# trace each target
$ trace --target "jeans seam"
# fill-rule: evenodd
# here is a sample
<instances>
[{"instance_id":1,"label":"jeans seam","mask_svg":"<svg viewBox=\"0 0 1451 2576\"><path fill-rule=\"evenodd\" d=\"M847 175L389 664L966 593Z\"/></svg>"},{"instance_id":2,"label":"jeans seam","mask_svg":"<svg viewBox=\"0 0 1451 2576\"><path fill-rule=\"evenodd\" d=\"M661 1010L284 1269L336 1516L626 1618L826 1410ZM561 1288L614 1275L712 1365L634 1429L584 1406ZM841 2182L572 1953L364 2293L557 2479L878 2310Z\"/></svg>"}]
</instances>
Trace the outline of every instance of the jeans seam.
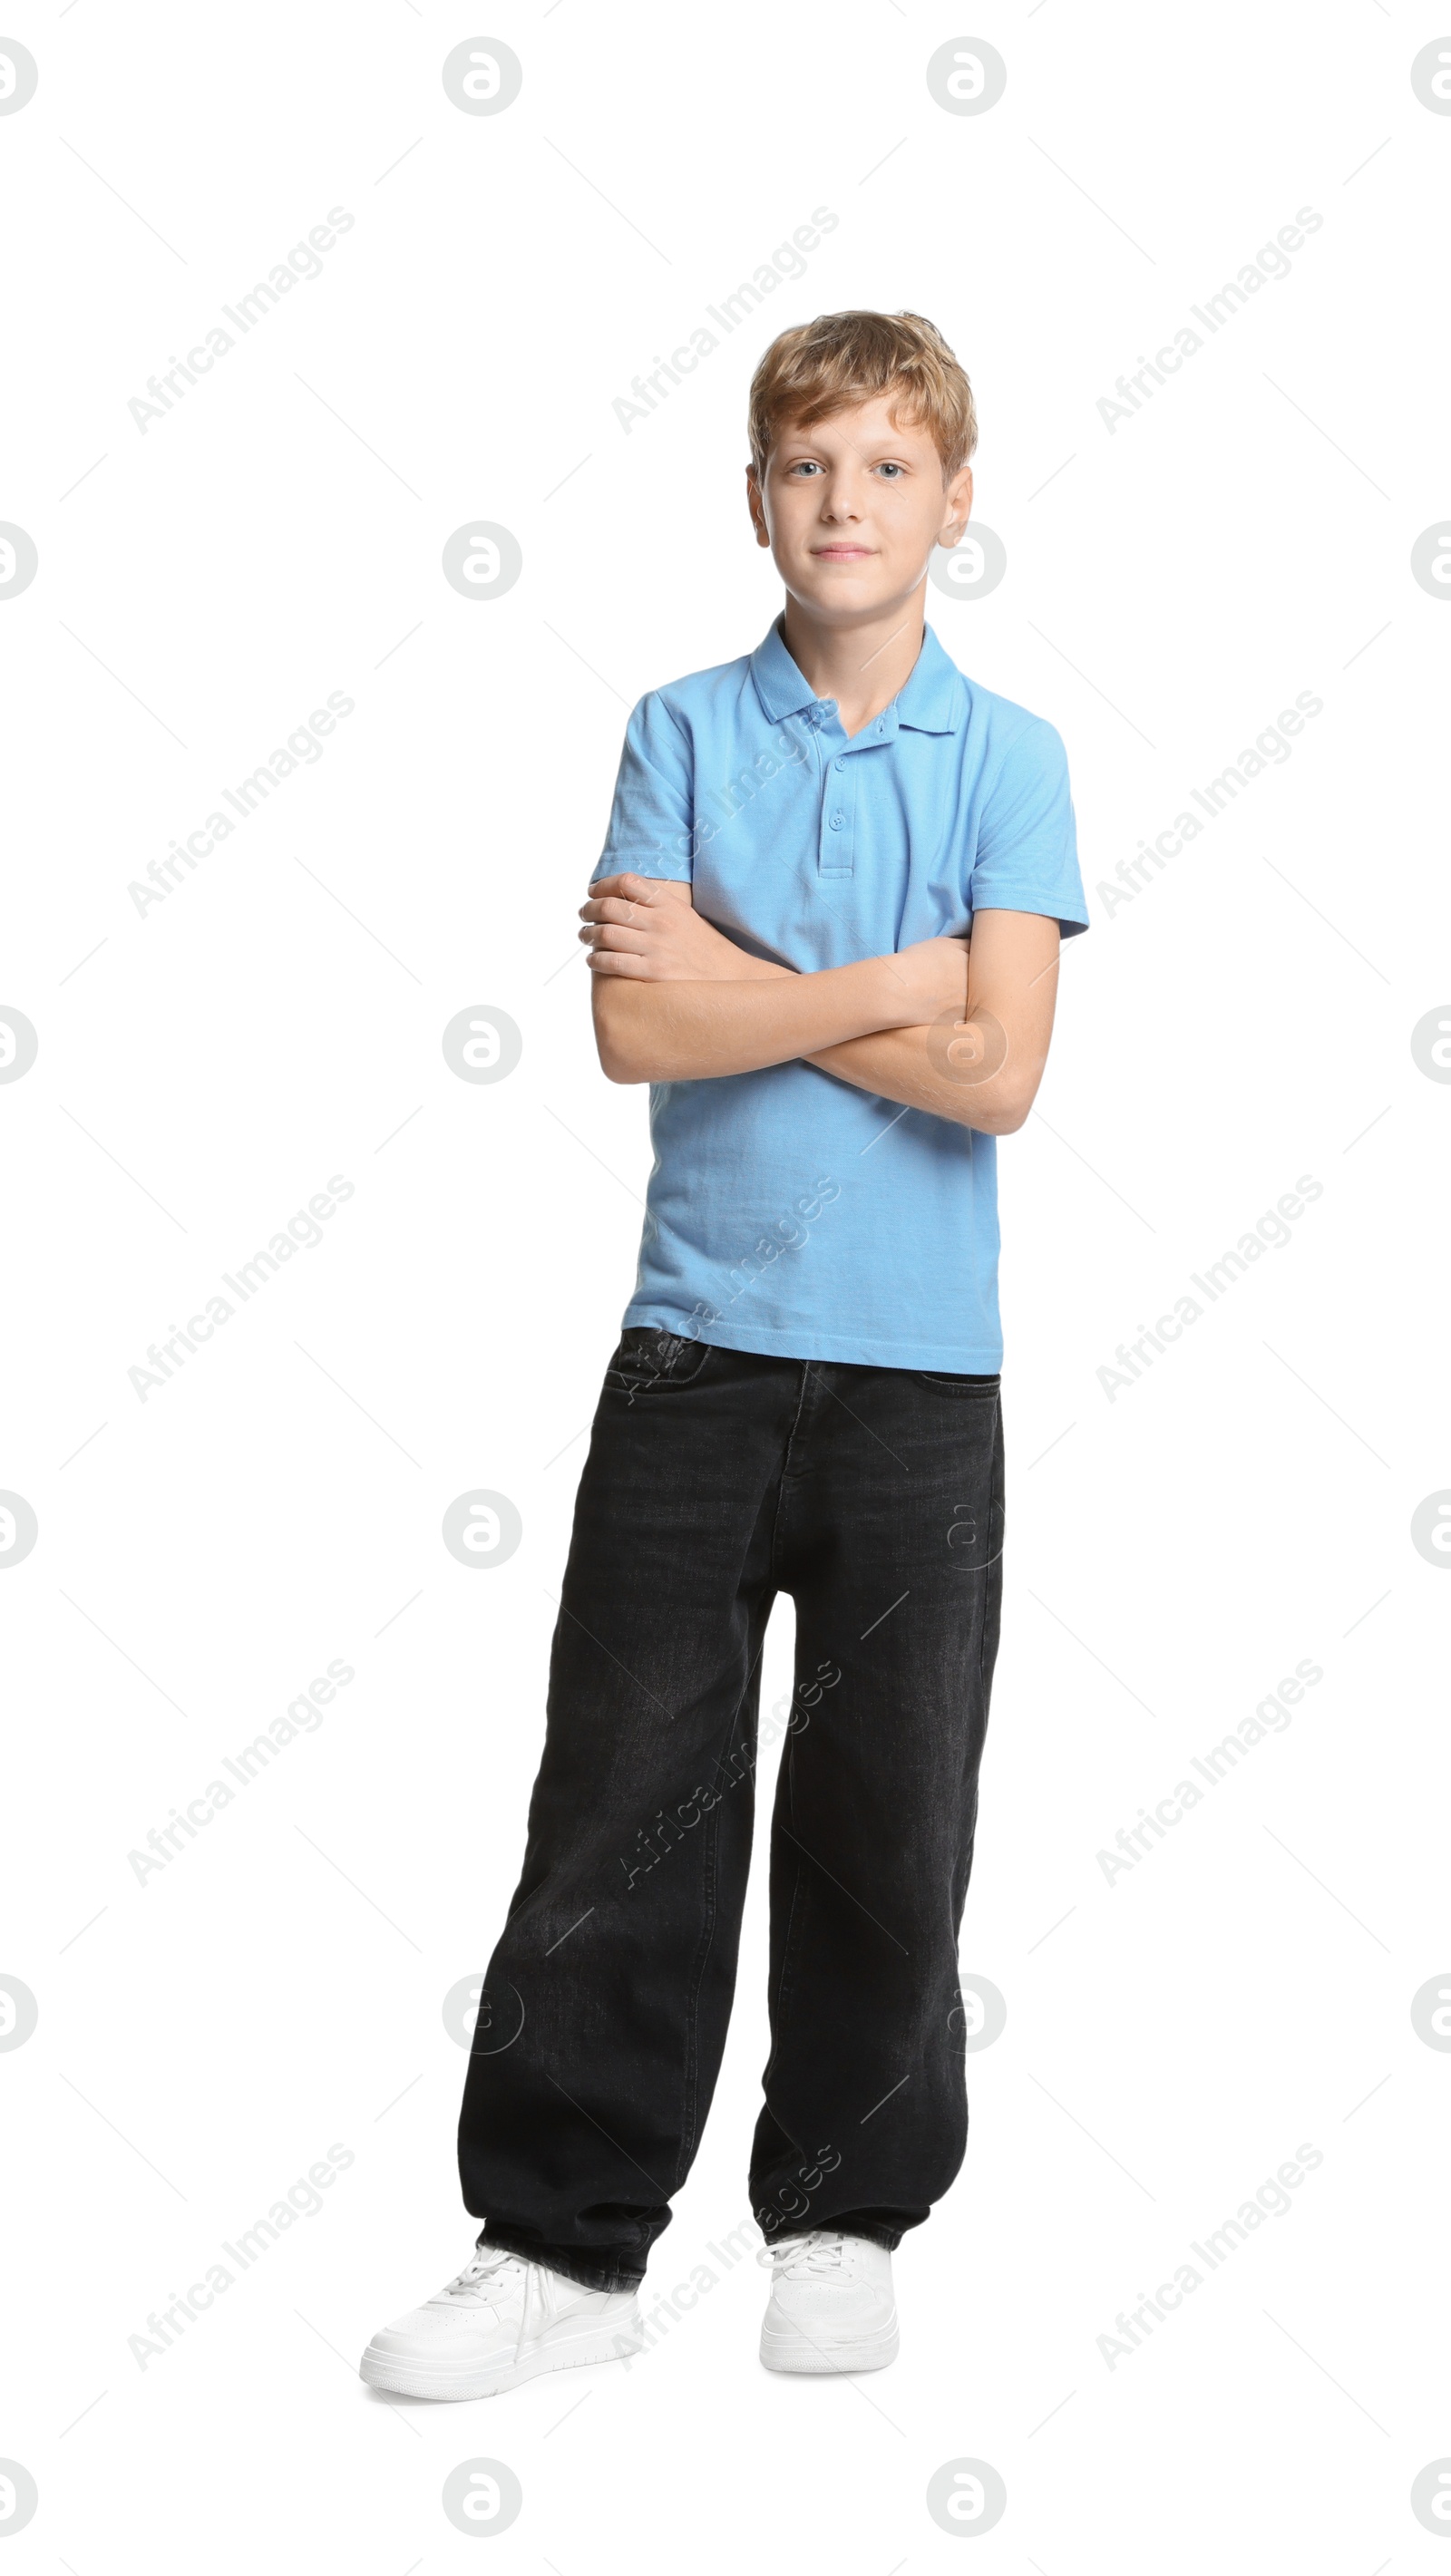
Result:
<instances>
[{"instance_id":1,"label":"jeans seam","mask_svg":"<svg viewBox=\"0 0 1451 2576\"><path fill-rule=\"evenodd\" d=\"M699 2050L698 2033L699 2000L715 1932L718 1888L718 1834L720 1807L718 1799L709 1814L703 1850L703 1883L705 1915L694 1975L688 1997L684 2082L681 2117L680 2147L674 2186L679 2190L688 2172L695 2150L698 2113Z\"/></svg>"},{"instance_id":2,"label":"jeans seam","mask_svg":"<svg viewBox=\"0 0 1451 2576\"><path fill-rule=\"evenodd\" d=\"M719 1836L720 1794L708 1814L708 1840L704 1847L710 1856L702 1871L707 1892L706 1914L695 1977L690 1991L687 2012L685 2091L682 2104L681 2147L676 2170L676 2189L681 2187L693 2158L698 2130L699 2086L698 2016L700 1995L714 1940L719 1907ZM764 1649L766 1624L763 1620L760 1638L747 1670L745 1682L735 1709L724 1752L728 1759L742 1714L749 1704ZM754 1793L755 1746L750 1768Z\"/></svg>"},{"instance_id":3,"label":"jeans seam","mask_svg":"<svg viewBox=\"0 0 1451 2576\"><path fill-rule=\"evenodd\" d=\"M769 1562L770 1578L776 1589L780 1589L781 1552L784 1538L783 1517L785 1512L792 1451L805 1407L809 1390L813 1362L802 1362L801 1386L796 1409L782 1454Z\"/></svg>"},{"instance_id":4,"label":"jeans seam","mask_svg":"<svg viewBox=\"0 0 1451 2576\"><path fill-rule=\"evenodd\" d=\"M998 1509L1000 1545L988 1558L984 1570L984 1589L979 1631L976 1694L986 1736L988 1688L986 1658L995 1568L1001 1566L1005 1536L1005 1493L1000 1493L1004 1462L1000 1395L994 1426L993 1448L989 1466L989 1546L991 1542L994 1504ZM963 1907L972 1870L980 1802L980 1772L975 1769L960 1858L964 1870ZM954 1956L958 1950L962 1908L958 1908L952 1943ZM964 2051L962 2081L966 2092L966 2072ZM956 1992L961 2003L960 1975Z\"/></svg>"},{"instance_id":5,"label":"jeans seam","mask_svg":"<svg viewBox=\"0 0 1451 2576\"><path fill-rule=\"evenodd\" d=\"M785 2004L788 1992L788 1979L797 1905L803 1874L802 1864L798 1858L788 1914L786 1932L783 1944L782 1965L775 2001L774 2027L772 2047L763 2078L763 2090L769 2106L769 2085L781 2044Z\"/></svg>"},{"instance_id":6,"label":"jeans seam","mask_svg":"<svg viewBox=\"0 0 1451 2576\"><path fill-rule=\"evenodd\" d=\"M802 1858L798 1853L782 1949L782 1962L775 2000L773 2043L763 2079L763 2094L767 2090L781 2043L787 2002L790 1994L799 1899L805 1873ZM785 1757L788 1812L794 1813L792 1801L794 1743L788 1740Z\"/></svg>"},{"instance_id":7,"label":"jeans seam","mask_svg":"<svg viewBox=\"0 0 1451 2576\"><path fill-rule=\"evenodd\" d=\"M979 1633L979 1651L977 1679L979 1706L982 1702L985 1685L985 1663L994 1567L1000 1565L1004 1551L1005 1533L1005 1490L1001 1398L999 1394L996 1403L992 1451L989 1468L989 1546L991 1550L993 1509L996 1504L999 1523L999 1546L995 1553L990 1553L985 1570L983 1609ZM974 1823L975 1827L976 1788L974 1802Z\"/></svg>"}]
</instances>

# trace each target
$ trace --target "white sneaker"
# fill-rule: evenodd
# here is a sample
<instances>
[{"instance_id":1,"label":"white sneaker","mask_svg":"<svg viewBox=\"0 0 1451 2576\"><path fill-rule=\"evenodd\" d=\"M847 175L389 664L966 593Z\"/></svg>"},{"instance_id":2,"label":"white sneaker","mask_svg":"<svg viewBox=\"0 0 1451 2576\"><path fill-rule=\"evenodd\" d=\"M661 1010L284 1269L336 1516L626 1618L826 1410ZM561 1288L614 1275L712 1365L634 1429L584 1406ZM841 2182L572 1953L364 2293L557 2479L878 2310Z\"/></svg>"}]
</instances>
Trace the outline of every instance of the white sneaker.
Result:
<instances>
[{"instance_id":1,"label":"white sneaker","mask_svg":"<svg viewBox=\"0 0 1451 2576\"><path fill-rule=\"evenodd\" d=\"M491 2395L542 2373L632 2355L643 2349L643 2328L635 2292L593 2291L545 2267L487 2244L479 2246L459 2276L422 2307L407 2313L376 2334L363 2356L359 2374L368 2385L391 2394L441 2399L466 2399Z\"/></svg>"},{"instance_id":2,"label":"white sneaker","mask_svg":"<svg viewBox=\"0 0 1451 2576\"><path fill-rule=\"evenodd\" d=\"M889 2251L872 2240L820 2228L771 2247L775 2276L762 2330L760 2358L765 2367L784 2372L852 2372L886 2366L896 2358L899 2342Z\"/></svg>"}]
</instances>

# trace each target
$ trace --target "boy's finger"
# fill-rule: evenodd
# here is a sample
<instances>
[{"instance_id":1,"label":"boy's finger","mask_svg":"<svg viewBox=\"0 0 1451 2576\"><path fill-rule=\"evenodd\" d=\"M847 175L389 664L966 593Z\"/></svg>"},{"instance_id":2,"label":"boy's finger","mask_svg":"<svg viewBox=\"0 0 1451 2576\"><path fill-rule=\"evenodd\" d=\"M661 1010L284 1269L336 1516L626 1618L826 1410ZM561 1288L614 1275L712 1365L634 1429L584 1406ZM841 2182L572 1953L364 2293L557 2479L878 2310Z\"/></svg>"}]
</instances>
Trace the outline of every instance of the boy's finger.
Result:
<instances>
[{"instance_id":1,"label":"boy's finger","mask_svg":"<svg viewBox=\"0 0 1451 2576\"><path fill-rule=\"evenodd\" d=\"M652 899L648 881L629 871L614 877L597 881L590 886L589 893L592 898L613 897L647 903Z\"/></svg>"},{"instance_id":2,"label":"boy's finger","mask_svg":"<svg viewBox=\"0 0 1451 2576\"><path fill-rule=\"evenodd\" d=\"M588 926L579 933L579 937L597 951L603 949L642 955L646 944L641 934L628 926L608 923L597 926Z\"/></svg>"},{"instance_id":3,"label":"boy's finger","mask_svg":"<svg viewBox=\"0 0 1451 2576\"><path fill-rule=\"evenodd\" d=\"M634 918L636 907L625 899L612 897L593 901L581 907L581 918L596 921L628 922Z\"/></svg>"}]
</instances>

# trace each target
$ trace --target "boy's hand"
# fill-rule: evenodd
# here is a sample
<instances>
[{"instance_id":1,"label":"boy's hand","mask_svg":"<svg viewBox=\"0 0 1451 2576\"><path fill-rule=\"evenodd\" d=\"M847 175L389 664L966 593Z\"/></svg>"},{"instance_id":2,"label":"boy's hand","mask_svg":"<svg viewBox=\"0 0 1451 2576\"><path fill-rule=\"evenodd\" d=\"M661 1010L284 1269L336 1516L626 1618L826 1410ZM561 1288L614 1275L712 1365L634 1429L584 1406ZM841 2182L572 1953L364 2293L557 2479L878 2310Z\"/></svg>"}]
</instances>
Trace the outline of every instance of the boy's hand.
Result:
<instances>
[{"instance_id":1,"label":"boy's hand","mask_svg":"<svg viewBox=\"0 0 1451 2576\"><path fill-rule=\"evenodd\" d=\"M599 882L579 911L585 925L578 937L589 946L588 966L593 973L649 981L737 981L786 972L748 954L694 911L690 887L684 884L628 873Z\"/></svg>"},{"instance_id":2,"label":"boy's hand","mask_svg":"<svg viewBox=\"0 0 1451 2576\"><path fill-rule=\"evenodd\" d=\"M580 909L589 967L595 974L647 981L740 981L789 975L792 970L752 956L696 913L688 885L628 873L599 882ZM966 1012L968 941L962 937L943 937L917 943L875 962L891 1012L900 1006L903 1023L930 1024L952 1010L960 1020Z\"/></svg>"},{"instance_id":3,"label":"boy's hand","mask_svg":"<svg viewBox=\"0 0 1451 2576\"><path fill-rule=\"evenodd\" d=\"M895 985L901 992L903 1024L924 1025L938 1021L951 1010L959 1023L966 1017L969 941L966 936L946 936L915 943L879 961L887 976L889 993Z\"/></svg>"}]
</instances>

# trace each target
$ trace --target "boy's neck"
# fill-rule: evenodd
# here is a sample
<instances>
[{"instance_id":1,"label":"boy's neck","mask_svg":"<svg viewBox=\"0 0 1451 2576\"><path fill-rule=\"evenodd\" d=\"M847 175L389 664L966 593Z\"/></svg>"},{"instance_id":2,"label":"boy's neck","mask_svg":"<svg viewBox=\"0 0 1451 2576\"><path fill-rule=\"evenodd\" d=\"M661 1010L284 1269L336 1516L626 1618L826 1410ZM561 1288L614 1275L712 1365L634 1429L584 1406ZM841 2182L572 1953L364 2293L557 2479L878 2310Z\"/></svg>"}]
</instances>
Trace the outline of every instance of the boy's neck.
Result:
<instances>
[{"instance_id":1,"label":"boy's neck","mask_svg":"<svg viewBox=\"0 0 1451 2576\"><path fill-rule=\"evenodd\" d=\"M795 597L787 596L783 629L786 648L817 697L835 700L843 730L852 737L890 705L910 676L924 642L925 582L908 600L896 602L879 618L846 628L819 623Z\"/></svg>"}]
</instances>

